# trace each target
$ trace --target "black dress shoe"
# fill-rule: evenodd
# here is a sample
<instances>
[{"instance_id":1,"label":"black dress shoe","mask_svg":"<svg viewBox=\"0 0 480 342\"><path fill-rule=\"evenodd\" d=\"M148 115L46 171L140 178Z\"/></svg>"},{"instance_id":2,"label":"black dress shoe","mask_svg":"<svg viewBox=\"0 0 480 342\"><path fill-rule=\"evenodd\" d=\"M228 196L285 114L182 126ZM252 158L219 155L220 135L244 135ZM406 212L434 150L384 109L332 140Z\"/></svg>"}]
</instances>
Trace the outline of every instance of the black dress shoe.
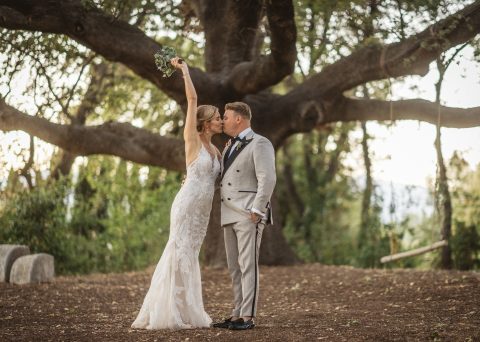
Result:
<instances>
[{"instance_id":1,"label":"black dress shoe","mask_svg":"<svg viewBox=\"0 0 480 342\"><path fill-rule=\"evenodd\" d=\"M235 321L231 321L229 326L228 329L233 330L245 330L252 329L256 326L255 325L252 319L245 321L241 318Z\"/></svg>"},{"instance_id":2,"label":"black dress shoe","mask_svg":"<svg viewBox=\"0 0 480 342\"><path fill-rule=\"evenodd\" d=\"M228 329L232 321L232 317L226 319L222 322L213 323L211 326L214 328L221 328Z\"/></svg>"}]
</instances>

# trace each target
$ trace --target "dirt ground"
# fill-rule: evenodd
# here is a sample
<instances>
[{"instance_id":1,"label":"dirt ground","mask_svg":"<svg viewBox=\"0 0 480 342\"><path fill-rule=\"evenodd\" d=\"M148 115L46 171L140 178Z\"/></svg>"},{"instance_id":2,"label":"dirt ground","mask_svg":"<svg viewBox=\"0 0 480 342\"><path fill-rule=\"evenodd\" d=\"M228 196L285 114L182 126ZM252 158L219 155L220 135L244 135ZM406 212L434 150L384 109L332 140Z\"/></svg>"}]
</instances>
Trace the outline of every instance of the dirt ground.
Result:
<instances>
[{"instance_id":1,"label":"dirt ground","mask_svg":"<svg viewBox=\"0 0 480 342\"><path fill-rule=\"evenodd\" d=\"M57 277L53 283L21 286L2 283L0 287L0 341L235 341L459 341L480 341L480 274L471 272L398 270L369 270L311 264L288 267L261 267L261 281L257 328L249 331L234 331L207 328L176 331L166 330L148 331L131 329L130 325L139 309L149 284L152 268L142 272L118 274L99 274L77 277ZM226 317L231 309L231 295L230 280L226 269L202 269L205 309L215 321Z\"/></svg>"}]
</instances>

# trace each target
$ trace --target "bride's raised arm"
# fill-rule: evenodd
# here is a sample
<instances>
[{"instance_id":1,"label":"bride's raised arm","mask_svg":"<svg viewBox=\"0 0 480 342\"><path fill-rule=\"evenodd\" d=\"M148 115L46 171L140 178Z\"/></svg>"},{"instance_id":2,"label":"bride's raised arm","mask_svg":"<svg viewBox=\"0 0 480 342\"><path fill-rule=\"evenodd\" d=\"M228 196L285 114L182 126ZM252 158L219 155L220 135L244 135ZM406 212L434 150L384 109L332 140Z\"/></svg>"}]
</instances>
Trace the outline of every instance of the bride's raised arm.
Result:
<instances>
[{"instance_id":1,"label":"bride's raised arm","mask_svg":"<svg viewBox=\"0 0 480 342\"><path fill-rule=\"evenodd\" d=\"M187 166L196 158L201 147L201 143L197 128L197 94L190 76L188 67L186 63L178 57L176 57L171 60L173 66L182 72L185 84L185 89L187 101L187 110L184 128L185 151L186 157L186 164Z\"/></svg>"}]
</instances>

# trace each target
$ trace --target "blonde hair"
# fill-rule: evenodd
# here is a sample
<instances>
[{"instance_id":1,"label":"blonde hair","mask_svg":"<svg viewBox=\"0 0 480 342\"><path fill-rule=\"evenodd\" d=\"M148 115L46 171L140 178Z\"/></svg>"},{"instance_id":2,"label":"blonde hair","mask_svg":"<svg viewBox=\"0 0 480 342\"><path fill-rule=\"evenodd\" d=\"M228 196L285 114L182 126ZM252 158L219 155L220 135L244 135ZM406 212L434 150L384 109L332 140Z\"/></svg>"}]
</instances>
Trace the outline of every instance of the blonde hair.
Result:
<instances>
[{"instance_id":1,"label":"blonde hair","mask_svg":"<svg viewBox=\"0 0 480 342\"><path fill-rule=\"evenodd\" d=\"M218 111L218 108L212 105L200 105L199 107L198 105L196 116L197 114L197 127L196 127L198 132L202 132L204 127L204 123L207 122L211 121L215 115Z\"/></svg>"},{"instance_id":2,"label":"blonde hair","mask_svg":"<svg viewBox=\"0 0 480 342\"><path fill-rule=\"evenodd\" d=\"M230 103L225 104L225 110L231 110L245 118L249 120L251 120L252 116L251 111L249 105L243 102L234 102Z\"/></svg>"}]
</instances>

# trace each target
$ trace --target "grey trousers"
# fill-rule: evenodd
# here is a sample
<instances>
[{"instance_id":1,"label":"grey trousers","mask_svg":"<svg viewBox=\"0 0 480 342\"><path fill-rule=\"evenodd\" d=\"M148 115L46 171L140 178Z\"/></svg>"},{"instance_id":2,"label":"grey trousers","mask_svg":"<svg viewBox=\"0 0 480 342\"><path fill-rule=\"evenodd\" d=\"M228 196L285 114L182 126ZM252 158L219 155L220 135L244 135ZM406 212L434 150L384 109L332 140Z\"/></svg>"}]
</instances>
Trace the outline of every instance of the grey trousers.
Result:
<instances>
[{"instance_id":1,"label":"grey trousers","mask_svg":"<svg viewBox=\"0 0 480 342\"><path fill-rule=\"evenodd\" d=\"M259 288L259 276L258 261L260 244L263 231L265 226L263 223L255 224L249 220L245 220L223 226L228 268L232 281L234 300L234 308L232 312L232 316L241 317L249 316L254 317L256 316Z\"/></svg>"}]
</instances>

